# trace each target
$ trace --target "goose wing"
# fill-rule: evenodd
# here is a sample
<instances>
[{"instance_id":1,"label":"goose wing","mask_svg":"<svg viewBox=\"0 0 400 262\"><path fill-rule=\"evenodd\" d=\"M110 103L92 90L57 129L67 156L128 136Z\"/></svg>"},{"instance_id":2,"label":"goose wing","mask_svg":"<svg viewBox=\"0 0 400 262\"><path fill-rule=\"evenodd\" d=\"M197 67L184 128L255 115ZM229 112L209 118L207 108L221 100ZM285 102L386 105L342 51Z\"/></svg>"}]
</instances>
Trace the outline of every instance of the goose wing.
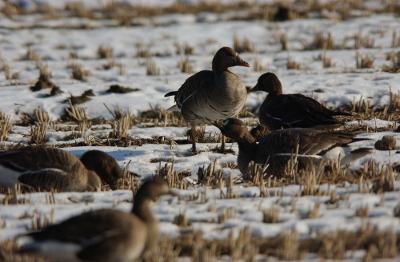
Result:
<instances>
[{"instance_id":1,"label":"goose wing","mask_svg":"<svg viewBox=\"0 0 400 262\"><path fill-rule=\"evenodd\" d=\"M190 100L200 91L204 91L206 88L211 86L214 78L214 75L212 71L207 70L203 70L189 77L183 84L179 89L175 95L175 101L179 108L183 108L182 107L186 102Z\"/></svg>"},{"instance_id":2,"label":"goose wing","mask_svg":"<svg viewBox=\"0 0 400 262\"><path fill-rule=\"evenodd\" d=\"M307 128L293 128L283 130L275 131L260 140L260 149L264 152L266 152L271 155L282 153L295 153L298 146L298 154L315 155L321 154L338 145L346 144L352 142L353 134L342 132L330 132Z\"/></svg>"},{"instance_id":3,"label":"goose wing","mask_svg":"<svg viewBox=\"0 0 400 262\"><path fill-rule=\"evenodd\" d=\"M45 168L47 169L43 169L36 171L32 171L24 173L18 177L18 181L24 185L32 188L36 190L43 190L47 191L54 190L64 190L69 187L72 183L71 182L71 176L68 176L68 174L61 170L57 169Z\"/></svg>"},{"instance_id":4,"label":"goose wing","mask_svg":"<svg viewBox=\"0 0 400 262\"><path fill-rule=\"evenodd\" d=\"M19 171L34 171L47 168L59 169L68 172L75 170L78 166L82 164L78 158L66 151L60 149L39 146L35 147L28 147L17 150L12 151L8 151L0 153L0 164Z\"/></svg>"},{"instance_id":5,"label":"goose wing","mask_svg":"<svg viewBox=\"0 0 400 262\"><path fill-rule=\"evenodd\" d=\"M298 127L302 127L304 128L327 124L336 124L337 122L335 118L333 118L334 112L326 108L314 99L298 94L290 94L286 95L281 95L267 99L260 109L260 118L263 122L276 128Z\"/></svg>"}]
</instances>

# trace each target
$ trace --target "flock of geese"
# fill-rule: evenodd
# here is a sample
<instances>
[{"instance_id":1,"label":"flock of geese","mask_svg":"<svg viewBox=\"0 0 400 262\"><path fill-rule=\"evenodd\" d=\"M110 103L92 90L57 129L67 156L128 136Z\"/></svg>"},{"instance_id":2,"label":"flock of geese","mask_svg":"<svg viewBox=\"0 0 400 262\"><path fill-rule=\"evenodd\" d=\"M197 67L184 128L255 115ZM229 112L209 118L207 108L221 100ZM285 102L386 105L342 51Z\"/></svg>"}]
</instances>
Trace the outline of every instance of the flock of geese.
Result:
<instances>
[{"instance_id":1,"label":"flock of geese","mask_svg":"<svg viewBox=\"0 0 400 262\"><path fill-rule=\"evenodd\" d=\"M164 96L174 96L176 104L173 108L179 110L191 127L190 134L193 153L197 153L196 142L196 126L203 124L212 124L218 127L223 135L237 142L239 146L238 165L241 172L246 175L250 161L264 165L269 163L269 169L274 175L278 175L289 161L290 156L296 153L299 157L299 168L308 168L310 163L326 161L324 157L331 149L344 146L356 140L353 134L334 129L341 124L334 116L339 115L349 115L348 113L329 110L315 100L300 94L283 94L281 82L274 73L266 73L259 77L256 85L249 92L262 91L269 93L259 110L260 128L249 130L243 121L236 118L245 104L248 92L240 77L228 70L230 66L250 66L230 47L223 47L217 51L212 61L212 70L203 70L189 77L179 89ZM133 207L130 213L115 210L105 209L87 212L41 230L17 237L21 253L38 253L54 261L133 261L150 253L156 245L158 234L157 220L153 215L149 204L163 194L174 194L164 182L156 178L144 182L134 196ZM0 186L11 187L18 183L30 190L83 191L97 191L105 184L115 190L119 179L123 177L123 173L116 160L104 152L96 150L88 151L79 158L64 150L46 147L29 147L0 153ZM354 153L358 157L365 155L366 151Z\"/></svg>"}]
</instances>

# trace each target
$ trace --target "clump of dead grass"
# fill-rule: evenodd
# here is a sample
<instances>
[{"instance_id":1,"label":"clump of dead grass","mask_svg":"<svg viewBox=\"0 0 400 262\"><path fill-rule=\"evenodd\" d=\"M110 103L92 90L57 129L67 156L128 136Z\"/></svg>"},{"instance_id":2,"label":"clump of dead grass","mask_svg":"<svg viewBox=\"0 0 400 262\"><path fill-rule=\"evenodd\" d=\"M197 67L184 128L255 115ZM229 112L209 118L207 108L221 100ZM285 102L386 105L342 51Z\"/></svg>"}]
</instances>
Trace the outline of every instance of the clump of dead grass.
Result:
<instances>
[{"instance_id":1,"label":"clump of dead grass","mask_svg":"<svg viewBox=\"0 0 400 262\"><path fill-rule=\"evenodd\" d=\"M234 50L240 53L247 52L251 53L255 51L255 47L253 42L249 39L246 37L245 37L241 39L236 34L233 38L233 46Z\"/></svg>"},{"instance_id":2,"label":"clump of dead grass","mask_svg":"<svg viewBox=\"0 0 400 262\"><path fill-rule=\"evenodd\" d=\"M260 60L256 58L254 61L253 66L253 70L256 72L261 72L265 71L265 67L261 62Z\"/></svg>"},{"instance_id":3,"label":"clump of dead grass","mask_svg":"<svg viewBox=\"0 0 400 262\"><path fill-rule=\"evenodd\" d=\"M184 60L179 61L178 66L181 72L184 73L188 73L186 74L193 73L193 68L192 64L188 58L187 57L183 59Z\"/></svg>"},{"instance_id":4,"label":"clump of dead grass","mask_svg":"<svg viewBox=\"0 0 400 262\"><path fill-rule=\"evenodd\" d=\"M318 32L316 33L315 33L313 41L305 48L308 50L314 50L318 49L325 50L330 50L334 49L334 39L331 33L329 31L326 35L322 32Z\"/></svg>"},{"instance_id":5,"label":"clump of dead grass","mask_svg":"<svg viewBox=\"0 0 400 262\"><path fill-rule=\"evenodd\" d=\"M287 69L292 70L290 69L295 70L299 70L301 68L300 63L299 63L290 57L289 57L287 61Z\"/></svg>"},{"instance_id":6,"label":"clump of dead grass","mask_svg":"<svg viewBox=\"0 0 400 262\"><path fill-rule=\"evenodd\" d=\"M13 124L12 124L10 116L7 115L2 112L0 112L0 142L7 140L9 134L12 129Z\"/></svg>"},{"instance_id":7,"label":"clump of dead grass","mask_svg":"<svg viewBox=\"0 0 400 262\"><path fill-rule=\"evenodd\" d=\"M168 164L170 163L166 163L166 164L162 166L160 162L160 165L156 173L156 175L157 175L163 178L168 184L171 188L187 189L188 185L188 183L184 178L191 175L190 173L186 172L178 172L175 170L174 163Z\"/></svg>"},{"instance_id":8,"label":"clump of dead grass","mask_svg":"<svg viewBox=\"0 0 400 262\"><path fill-rule=\"evenodd\" d=\"M182 54L186 56L193 55L194 51L194 47L190 45L187 43L182 44L178 42L177 42L174 43L176 56L177 55L182 55Z\"/></svg>"},{"instance_id":9,"label":"clump of dead grass","mask_svg":"<svg viewBox=\"0 0 400 262\"><path fill-rule=\"evenodd\" d=\"M156 76L160 75L160 69L155 61L151 59L148 59L146 63L146 74L149 76Z\"/></svg>"},{"instance_id":10,"label":"clump of dead grass","mask_svg":"<svg viewBox=\"0 0 400 262\"><path fill-rule=\"evenodd\" d=\"M114 55L113 48L109 46L104 45L100 45L97 50L97 57L100 59L109 59L113 58Z\"/></svg>"},{"instance_id":11,"label":"clump of dead grass","mask_svg":"<svg viewBox=\"0 0 400 262\"><path fill-rule=\"evenodd\" d=\"M90 76L90 71L86 69L81 65L76 63L70 63L68 66L69 69L71 69L71 78L81 81L86 81L88 76Z\"/></svg>"},{"instance_id":12,"label":"clump of dead grass","mask_svg":"<svg viewBox=\"0 0 400 262\"><path fill-rule=\"evenodd\" d=\"M371 55L367 54L361 54L361 53L357 51L356 54L355 59L356 57L356 68L361 69L369 68L373 68L374 63L374 59Z\"/></svg>"},{"instance_id":13,"label":"clump of dead grass","mask_svg":"<svg viewBox=\"0 0 400 262\"><path fill-rule=\"evenodd\" d=\"M368 35L363 35L360 33L356 33L354 36L354 47L355 49L366 48L374 48L374 39L372 38Z\"/></svg>"}]
</instances>

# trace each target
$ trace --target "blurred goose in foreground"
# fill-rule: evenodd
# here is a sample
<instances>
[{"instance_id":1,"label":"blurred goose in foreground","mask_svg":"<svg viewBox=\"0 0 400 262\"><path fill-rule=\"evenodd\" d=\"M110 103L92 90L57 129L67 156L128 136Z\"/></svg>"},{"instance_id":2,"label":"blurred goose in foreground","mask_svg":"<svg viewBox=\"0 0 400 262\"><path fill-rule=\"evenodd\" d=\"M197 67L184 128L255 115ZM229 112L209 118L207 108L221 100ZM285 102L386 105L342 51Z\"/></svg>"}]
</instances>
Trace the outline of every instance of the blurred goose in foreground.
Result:
<instances>
[{"instance_id":1,"label":"blurred goose in foreground","mask_svg":"<svg viewBox=\"0 0 400 262\"><path fill-rule=\"evenodd\" d=\"M115 261L119 262L132 261L144 256L156 246L159 232L157 219L153 215L150 205L152 201L156 201L161 195L170 194L174 194L168 187L166 183L158 179L144 182L135 195L133 207L130 213L117 210L108 209L104 209L86 212L68 219L60 223L49 226L40 231L31 233L18 237L17 242L20 247L20 253L33 253L44 256L52 261Z\"/></svg>"},{"instance_id":2,"label":"blurred goose in foreground","mask_svg":"<svg viewBox=\"0 0 400 262\"><path fill-rule=\"evenodd\" d=\"M306 128L311 127L331 125L339 124L339 122L333 117L339 115L352 115L345 112L335 111L328 109L312 98L299 94L282 94L282 85L279 79L274 73L269 72L260 76L255 87L250 91L263 91L269 93L259 109L259 115L260 123L273 130L275 129L299 127Z\"/></svg>"},{"instance_id":3,"label":"blurred goose in foreground","mask_svg":"<svg viewBox=\"0 0 400 262\"><path fill-rule=\"evenodd\" d=\"M63 191L93 191L101 189L101 178L112 187L115 187L117 178L123 175L119 170L118 163L111 157L100 151L95 150L86 152L82 157L82 161L70 153L60 149L43 147L39 146L37 147L28 147L10 151L0 152L0 186L9 187L14 187L15 184L19 183L31 189L48 191L52 190Z\"/></svg>"},{"instance_id":4,"label":"blurred goose in foreground","mask_svg":"<svg viewBox=\"0 0 400 262\"><path fill-rule=\"evenodd\" d=\"M228 47L222 47L215 55L212 62L212 70L203 70L189 77L177 91L167 93L164 97L174 96L176 104L186 121L190 123L191 127L190 135L192 140L192 151L196 154L196 125L208 123L213 123L216 121L236 116L240 113L245 103L247 95L247 91L245 86L237 75L228 70L229 67L238 66L242 66L249 67L249 64L242 59L234 50Z\"/></svg>"},{"instance_id":5,"label":"blurred goose in foreground","mask_svg":"<svg viewBox=\"0 0 400 262\"><path fill-rule=\"evenodd\" d=\"M226 120L222 124L218 126L224 135L236 141L239 146L238 165L241 172L246 175L250 161L253 161L258 164L269 164L268 170L279 173L293 155L297 153L297 157L300 169L305 169L314 165L324 164L326 158L333 160L341 159L341 164L348 164L358 158L370 153L370 149L357 150L350 155L346 155L341 146L357 141L351 133L326 131L308 128L297 128L278 130L272 132L257 141L251 134L247 127L241 120L231 118Z\"/></svg>"}]
</instances>

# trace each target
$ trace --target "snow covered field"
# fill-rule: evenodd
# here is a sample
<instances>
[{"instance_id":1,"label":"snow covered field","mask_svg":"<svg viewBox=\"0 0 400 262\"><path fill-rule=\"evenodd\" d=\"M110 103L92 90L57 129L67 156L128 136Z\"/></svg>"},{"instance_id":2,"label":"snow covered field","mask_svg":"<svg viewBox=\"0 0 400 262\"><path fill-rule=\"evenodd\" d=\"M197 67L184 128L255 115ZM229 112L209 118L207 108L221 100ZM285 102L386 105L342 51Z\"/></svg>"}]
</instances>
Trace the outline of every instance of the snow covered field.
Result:
<instances>
[{"instance_id":1,"label":"snow covered field","mask_svg":"<svg viewBox=\"0 0 400 262\"><path fill-rule=\"evenodd\" d=\"M112 19L69 18L30 14L10 17L0 13L0 113L0 120L8 116L13 125L7 137L0 144L3 149L14 145L40 142L61 147L79 156L87 150L95 148L107 152L130 171L142 177L160 173L166 164L174 166L173 174L183 179L178 183L180 196L164 198L153 206L160 223L163 236L176 240L189 232L202 232L205 242L238 237L245 230L252 237L261 241L290 234L295 235L293 256L266 251L259 244L257 260L263 261L268 255L284 259L303 259L316 260L320 258L347 259L399 258L400 210L400 184L397 173L400 169L399 146L392 150L376 150L374 144L385 135L392 135L400 143L397 122L400 118L400 14L365 12L354 10L349 19L340 20L334 12L280 22L263 19L239 19L232 14L207 12L140 17L130 26L121 26ZM187 128L183 121L164 110L173 105L173 99L163 97L165 93L176 90L192 72L210 68L213 54L222 46L234 46L235 41L237 49L242 48L241 57L251 64L251 68L232 68L248 86L253 86L262 72L272 71L279 75L286 93L301 93L315 98L329 107L353 110L354 118L348 120L346 127L359 131L358 137L370 139L350 144L351 150L363 147L371 148L371 153L352 164L333 179L320 175L307 174L298 179L267 178L263 181L244 181L236 166L237 144L228 142L229 153L218 153L220 131L211 125L206 127L198 156L192 156L186 134ZM92 193L33 193L16 195L0 193L0 243L32 229L34 223L57 222L87 210L106 207L129 210L131 206L131 190L122 190ZM337 232L352 232L361 236L372 232L386 234L382 241L372 241L349 248L347 242L338 256L327 252L329 244L321 244L321 249L304 248L305 241L323 236L341 235ZM265 97L261 92L248 95L246 120L254 126L258 107ZM50 76L50 81L64 92L51 96L49 87L35 92L30 89L38 80L40 70ZM219 175L215 183L200 183L197 170L216 164L214 175ZM132 123L124 136L117 132L120 121L116 113L125 114ZM127 93L106 92L114 84L133 89ZM81 97L83 103L72 104L68 102L91 88L93 95ZM85 116L75 118L66 112L66 108L85 110ZM227 261L235 258L231 253L216 252L220 260ZM160 1L127 1L142 5L157 5ZM59 9L68 1L48 1ZM380 1L364 1L366 5L374 6ZM34 134L41 127L46 127L43 135ZM89 8L102 1L87 1ZM274 1L253 1L254 5L269 3ZM48 113L49 120L44 120L37 115ZM165 7L174 1L161 1ZM244 16L248 8L237 14ZM332 239L338 245L340 237Z\"/></svg>"}]
</instances>

